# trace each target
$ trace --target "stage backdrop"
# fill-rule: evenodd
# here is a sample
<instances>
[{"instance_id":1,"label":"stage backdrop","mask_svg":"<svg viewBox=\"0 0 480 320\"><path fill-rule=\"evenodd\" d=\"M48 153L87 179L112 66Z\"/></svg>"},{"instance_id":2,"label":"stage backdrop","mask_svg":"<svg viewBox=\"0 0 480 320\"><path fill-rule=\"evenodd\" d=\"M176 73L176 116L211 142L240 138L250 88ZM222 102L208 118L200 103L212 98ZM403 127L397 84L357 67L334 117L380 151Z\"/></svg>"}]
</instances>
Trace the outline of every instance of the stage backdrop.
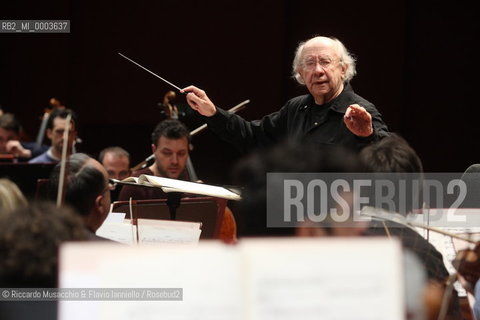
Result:
<instances>
[{"instance_id":1,"label":"stage backdrop","mask_svg":"<svg viewBox=\"0 0 480 320\"><path fill-rule=\"evenodd\" d=\"M373 3L364 1L296 1L292 0L244 1L142 1L128 2L87 0L83 1L20 1L0 4L0 19L70 19L71 34L0 34L0 103L5 111L14 112L20 118L30 139L35 139L43 110L52 96L57 96L69 107L76 111L80 120L80 150L96 156L102 148L118 144L131 152L134 165L150 154L150 133L161 118L159 104L170 87L122 58L117 53L122 52L181 87L193 84L203 88L217 105L227 109L247 99L252 101L240 114L248 119L257 119L280 108L287 100L306 91L291 79L291 63L297 43L316 34L339 37L358 59L358 74L351 83L357 93L376 104L390 128L405 137L419 153L427 171L462 171L472 163L480 161L479 153L474 142L479 131L476 92L478 84L475 51L478 23L471 8L460 1L448 5L435 1L395 1ZM207 130L194 137L192 159L201 179L210 183L228 183L235 163L242 155ZM183 119L192 130L202 121L186 107L184 98L179 94L176 103L187 114Z\"/></svg>"}]
</instances>

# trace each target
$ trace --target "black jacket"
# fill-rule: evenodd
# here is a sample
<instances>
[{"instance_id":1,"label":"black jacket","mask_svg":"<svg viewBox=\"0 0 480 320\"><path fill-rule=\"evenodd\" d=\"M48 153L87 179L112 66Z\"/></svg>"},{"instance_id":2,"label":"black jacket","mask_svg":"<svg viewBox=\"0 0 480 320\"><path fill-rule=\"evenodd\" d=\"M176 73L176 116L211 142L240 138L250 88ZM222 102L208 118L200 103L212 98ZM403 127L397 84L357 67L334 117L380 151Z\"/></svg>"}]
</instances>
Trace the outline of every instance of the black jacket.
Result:
<instances>
[{"instance_id":1,"label":"black jacket","mask_svg":"<svg viewBox=\"0 0 480 320\"><path fill-rule=\"evenodd\" d=\"M264 117L260 120L247 121L239 116L218 108L214 116L204 118L210 129L224 140L234 145L240 150L245 152L257 147L269 146L286 139L305 140L323 145L341 145L358 152L363 147L373 141L377 141L388 134L388 129L382 119L380 114L373 104L354 93L352 87L347 83L341 94L331 101L323 105L317 105L310 94L297 97L290 100L278 111ZM374 132L370 137L359 137L350 132L343 122L343 117L350 104L358 104L363 107L371 114Z\"/></svg>"}]
</instances>

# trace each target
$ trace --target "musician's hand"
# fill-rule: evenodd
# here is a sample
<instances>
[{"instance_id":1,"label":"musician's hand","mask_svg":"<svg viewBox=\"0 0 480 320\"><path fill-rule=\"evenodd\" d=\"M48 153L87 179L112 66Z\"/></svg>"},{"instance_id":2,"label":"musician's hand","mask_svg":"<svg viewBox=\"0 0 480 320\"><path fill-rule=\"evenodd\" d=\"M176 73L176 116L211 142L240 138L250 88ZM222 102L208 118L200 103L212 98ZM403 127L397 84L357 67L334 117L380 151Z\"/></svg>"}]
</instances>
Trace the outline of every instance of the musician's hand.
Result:
<instances>
[{"instance_id":1,"label":"musician's hand","mask_svg":"<svg viewBox=\"0 0 480 320\"><path fill-rule=\"evenodd\" d=\"M185 92L187 93L186 96L187 101L191 108L195 110L201 114L201 115L209 117L214 115L216 112L216 107L208 97L204 91L194 86L189 86L181 90L182 93Z\"/></svg>"},{"instance_id":2,"label":"musician's hand","mask_svg":"<svg viewBox=\"0 0 480 320\"><path fill-rule=\"evenodd\" d=\"M357 104L354 104L349 106L345 114L344 118L344 122L348 129L354 134L361 137L367 137L373 134L372 120L371 116L366 109L362 107Z\"/></svg>"},{"instance_id":3,"label":"musician's hand","mask_svg":"<svg viewBox=\"0 0 480 320\"><path fill-rule=\"evenodd\" d=\"M11 140L6 143L6 151L16 157L25 158L31 158L31 150L25 149L18 140Z\"/></svg>"}]
</instances>

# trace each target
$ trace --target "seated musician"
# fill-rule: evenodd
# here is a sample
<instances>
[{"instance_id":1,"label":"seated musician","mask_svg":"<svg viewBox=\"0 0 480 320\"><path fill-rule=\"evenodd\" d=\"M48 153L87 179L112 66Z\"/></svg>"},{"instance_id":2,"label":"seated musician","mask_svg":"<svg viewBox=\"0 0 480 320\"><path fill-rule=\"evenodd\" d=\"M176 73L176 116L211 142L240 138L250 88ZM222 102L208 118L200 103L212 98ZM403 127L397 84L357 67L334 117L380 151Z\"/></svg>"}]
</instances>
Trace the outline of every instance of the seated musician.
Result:
<instances>
[{"instance_id":1,"label":"seated musician","mask_svg":"<svg viewBox=\"0 0 480 320\"><path fill-rule=\"evenodd\" d=\"M166 120L159 123L154 130L152 134L152 151L155 157L155 162L148 167L133 172L132 176L137 177L143 174L175 179L186 180L190 180L186 169L186 165L189 154L190 135L188 129L180 122L176 120ZM166 194L159 188L146 188L134 186L124 186L118 200L129 200L130 196L133 200L156 199L161 199L166 198Z\"/></svg>"},{"instance_id":2,"label":"seated musician","mask_svg":"<svg viewBox=\"0 0 480 320\"><path fill-rule=\"evenodd\" d=\"M14 211L7 214L0 214L0 265L0 288L58 288L59 274L59 249L63 243L73 241L81 241L86 239L81 219L70 209L64 207L58 208L52 203L46 202L42 203L33 203L27 206L19 207ZM58 301L51 300L33 301L26 299L18 299L13 301L0 301L0 314L2 320L58 319Z\"/></svg>"},{"instance_id":3,"label":"seated musician","mask_svg":"<svg viewBox=\"0 0 480 320\"><path fill-rule=\"evenodd\" d=\"M95 233L105 220L108 214L111 204L110 191L113 187L109 182L108 174L103 166L96 160L83 153L76 153L67 158L64 186L64 203L74 209L80 215L83 220L87 239L93 241L106 239L95 235ZM57 198L57 193L62 176L60 175L61 167L61 163L58 163L50 175L49 184L49 198L54 202Z\"/></svg>"},{"instance_id":4,"label":"seated musician","mask_svg":"<svg viewBox=\"0 0 480 320\"><path fill-rule=\"evenodd\" d=\"M68 137L67 152L67 156L71 155L73 152L75 142L77 138L77 130L78 122L75 114L72 110L66 109L56 109L51 112L47 124L46 136L51 140L51 147L45 152L30 160L29 163L55 163L60 161L62 153L63 143L63 136L66 125L66 119L70 113L72 115Z\"/></svg>"},{"instance_id":5,"label":"seated musician","mask_svg":"<svg viewBox=\"0 0 480 320\"><path fill-rule=\"evenodd\" d=\"M35 157L44 152L49 148L43 145L37 146L35 143L31 142L20 141L22 126L12 113L6 113L0 116L0 154L7 154L12 155L20 161L28 161L30 158Z\"/></svg>"},{"instance_id":6,"label":"seated musician","mask_svg":"<svg viewBox=\"0 0 480 320\"><path fill-rule=\"evenodd\" d=\"M177 120L164 120L157 125L152 134L152 151L156 161L148 167L133 172L132 176L137 177L143 174L174 179L189 180L189 176L186 167L189 154L190 133L183 123ZM131 198L135 200L160 199L167 199L167 195L159 188L152 188L124 185L119 196L119 200L128 200ZM221 227L220 234L221 239L229 242L235 240L235 221L233 215L227 210Z\"/></svg>"},{"instance_id":7,"label":"seated musician","mask_svg":"<svg viewBox=\"0 0 480 320\"><path fill-rule=\"evenodd\" d=\"M113 179L122 180L130 176L131 172L130 165L130 156L129 152L122 148L118 146L114 146L105 148L100 152L98 160L105 168L109 176L109 178ZM112 201L117 201L119 194L122 190L122 186L118 185L111 193L111 197Z\"/></svg>"}]
</instances>

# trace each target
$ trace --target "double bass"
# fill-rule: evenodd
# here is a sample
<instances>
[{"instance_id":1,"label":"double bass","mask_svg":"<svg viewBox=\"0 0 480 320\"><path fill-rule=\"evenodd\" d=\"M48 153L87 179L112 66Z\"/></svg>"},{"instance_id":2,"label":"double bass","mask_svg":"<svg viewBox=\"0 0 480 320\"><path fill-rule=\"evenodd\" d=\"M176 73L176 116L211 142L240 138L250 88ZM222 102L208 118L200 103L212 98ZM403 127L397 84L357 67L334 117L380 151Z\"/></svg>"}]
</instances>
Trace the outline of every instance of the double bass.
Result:
<instances>
[{"instance_id":1,"label":"double bass","mask_svg":"<svg viewBox=\"0 0 480 320\"><path fill-rule=\"evenodd\" d=\"M173 91L168 91L164 96L163 102L162 104L164 113L165 113L167 119L179 119L179 112L177 106L173 104L173 102L176 98L176 93Z\"/></svg>"},{"instance_id":2,"label":"double bass","mask_svg":"<svg viewBox=\"0 0 480 320\"><path fill-rule=\"evenodd\" d=\"M35 143L39 147L41 146L44 139L45 135L46 128L49 116L52 111L56 109L65 109L65 107L57 98L53 97L49 100L49 105L48 107L44 109L44 113L41 118L41 124L38 132L37 135Z\"/></svg>"}]
</instances>

